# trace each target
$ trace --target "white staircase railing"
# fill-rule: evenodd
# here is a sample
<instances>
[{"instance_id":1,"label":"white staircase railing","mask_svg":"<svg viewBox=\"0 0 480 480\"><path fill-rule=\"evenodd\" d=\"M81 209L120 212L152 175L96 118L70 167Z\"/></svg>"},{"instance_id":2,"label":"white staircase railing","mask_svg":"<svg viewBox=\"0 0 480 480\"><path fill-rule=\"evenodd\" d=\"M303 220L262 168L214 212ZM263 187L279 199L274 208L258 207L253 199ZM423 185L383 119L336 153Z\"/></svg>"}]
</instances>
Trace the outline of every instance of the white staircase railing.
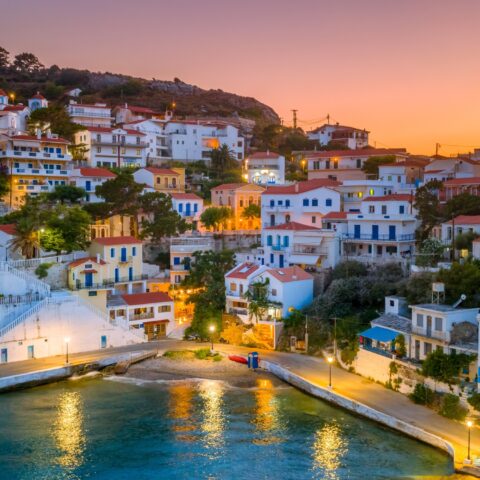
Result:
<instances>
[{"instance_id":1,"label":"white staircase railing","mask_svg":"<svg viewBox=\"0 0 480 480\"><path fill-rule=\"evenodd\" d=\"M87 252L80 251L67 254L55 255L29 259L7 260L8 264L16 268L29 268L36 267L44 263L65 263L73 261L82 258L89 257Z\"/></svg>"},{"instance_id":2,"label":"white staircase railing","mask_svg":"<svg viewBox=\"0 0 480 480\"><path fill-rule=\"evenodd\" d=\"M50 296L50 285L38 279L29 273L23 270L20 270L10 265L6 262L0 262L0 270L11 274L23 280L27 283L27 287L31 289L33 293L37 293L44 297Z\"/></svg>"},{"instance_id":3,"label":"white staircase railing","mask_svg":"<svg viewBox=\"0 0 480 480\"><path fill-rule=\"evenodd\" d=\"M22 323L32 315L39 311L42 307L46 305L48 301L48 298L46 298L38 302L28 309L22 313L17 315L7 324L2 328L0 330L0 338L1 338L14 328Z\"/></svg>"}]
</instances>

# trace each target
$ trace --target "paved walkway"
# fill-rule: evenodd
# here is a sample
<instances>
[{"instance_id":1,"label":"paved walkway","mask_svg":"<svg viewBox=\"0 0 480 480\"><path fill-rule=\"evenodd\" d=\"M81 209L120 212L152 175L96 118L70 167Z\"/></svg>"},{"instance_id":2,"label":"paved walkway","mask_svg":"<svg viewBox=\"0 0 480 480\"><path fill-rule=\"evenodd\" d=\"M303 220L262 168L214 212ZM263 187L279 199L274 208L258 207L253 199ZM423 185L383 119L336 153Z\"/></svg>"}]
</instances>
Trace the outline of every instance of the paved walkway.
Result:
<instances>
[{"instance_id":1,"label":"paved walkway","mask_svg":"<svg viewBox=\"0 0 480 480\"><path fill-rule=\"evenodd\" d=\"M335 391L349 398L441 437L450 442L454 447L456 452L457 468L461 467L461 463L467 454L467 429L465 424L444 418L430 409L413 403L404 395L386 388L365 378L333 366L332 371L332 384ZM316 386L328 387L328 365L324 360L299 354L267 351L258 350L262 359L272 361L307 380ZM161 341L70 355L70 360L72 364L88 363L111 355L115 353L144 350L160 350L188 348L199 348L203 344L174 340L163 340ZM43 359L31 360L9 364L0 365L0 377L31 372L64 365L65 359L62 355ZM480 428L473 426L471 440L471 456L480 456ZM228 354L232 353L245 354L253 349L220 344L216 344L215 349Z\"/></svg>"}]
</instances>

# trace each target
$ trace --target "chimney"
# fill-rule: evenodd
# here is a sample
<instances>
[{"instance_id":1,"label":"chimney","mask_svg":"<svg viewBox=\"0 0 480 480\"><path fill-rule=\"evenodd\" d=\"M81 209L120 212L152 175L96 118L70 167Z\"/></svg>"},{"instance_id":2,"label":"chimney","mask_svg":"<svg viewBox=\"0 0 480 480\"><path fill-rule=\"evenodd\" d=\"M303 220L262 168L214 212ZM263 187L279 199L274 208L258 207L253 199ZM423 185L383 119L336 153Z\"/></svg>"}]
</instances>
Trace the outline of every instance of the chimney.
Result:
<instances>
[{"instance_id":1,"label":"chimney","mask_svg":"<svg viewBox=\"0 0 480 480\"><path fill-rule=\"evenodd\" d=\"M42 129L38 128L36 130L36 135L37 139L39 139L40 141L42 134L41 130Z\"/></svg>"},{"instance_id":2,"label":"chimney","mask_svg":"<svg viewBox=\"0 0 480 480\"><path fill-rule=\"evenodd\" d=\"M101 259L100 260L100 255L98 252L96 255L96 260L97 264L99 264Z\"/></svg>"},{"instance_id":3,"label":"chimney","mask_svg":"<svg viewBox=\"0 0 480 480\"><path fill-rule=\"evenodd\" d=\"M50 128L49 127L46 131L46 137L48 138L52 138L52 133Z\"/></svg>"},{"instance_id":4,"label":"chimney","mask_svg":"<svg viewBox=\"0 0 480 480\"><path fill-rule=\"evenodd\" d=\"M297 182L295 185L295 192L298 193L299 191L299 185Z\"/></svg>"},{"instance_id":5,"label":"chimney","mask_svg":"<svg viewBox=\"0 0 480 480\"><path fill-rule=\"evenodd\" d=\"M268 148L267 151L267 156L269 156L269 152L270 153Z\"/></svg>"},{"instance_id":6,"label":"chimney","mask_svg":"<svg viewBox=\"0 0 480 480\"><path fill-rule=\"evenodd\" d=\"M297 280L297 275L293 275L292 278L293 280Z\"/></svg>"}]
</instances>

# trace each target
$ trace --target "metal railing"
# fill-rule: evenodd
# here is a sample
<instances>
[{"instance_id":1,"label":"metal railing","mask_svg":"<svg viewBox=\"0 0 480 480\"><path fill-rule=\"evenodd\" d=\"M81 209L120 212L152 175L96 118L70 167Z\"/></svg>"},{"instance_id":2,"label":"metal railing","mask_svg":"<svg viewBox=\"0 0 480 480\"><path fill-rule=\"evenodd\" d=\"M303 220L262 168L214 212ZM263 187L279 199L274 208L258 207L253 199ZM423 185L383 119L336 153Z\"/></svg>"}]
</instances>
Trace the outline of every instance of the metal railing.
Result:
<instances>
[{"instance_id":1,"label":"metal railing","mask_svg":"<svg viewBox=\"0 0 480 480\"><path fill-rule=\"evenodd\" d=\"M147 280L149 275L143 274L130 277L122 277L113 280L109 279L99 283L93 283L88 285L81 281L77 280L74 285L70 285L70 290L79 290L84 289L88 290L91 289L114 288L116 284L133 282Z\"/></svg>"},{"instance_id":2,"label":"metal railing","mask_svg":"<svg viewBox=\"0 0 480 480\"><path fill-rule=\"evenodd\" d=\"M400 235L380 234L376 235L370 234L357 234L347 233L342 235L342 239L351 240L360 240L383 241L415 241L415 234L404 234Z\"/></svg>"},{"instance_id":3,"label":"metal railing","mask_svg":"<svg viewBox=\"0 0 480 480\"><path fill-rule=\"evenodd\" d=\"M0 270L11 274L25 281L27 288L30 288L32 292L40 294L42 297L48 297L50 294L50 285L38 279L29 273L23 270L19 270L6 262L0 262Z\"/></svg>"},{"instance_id":4,"label":"metal railing","mask_svg":"<svg viewBox=\"0 0 480 480\"><path fill-rule=\"evenodd\" d=\"M449 332L443 331L438 331L431 328L424 327L420 327L417 325L412 325L412 333L426 337L441 340L447 342L450 336Z\"/></svg>"},{"instance_id":5,"label":"metal railing","mask_svg":"<svg viewBox=\"0 0 480 480\"><path fill-rule=\"evenodd\" d=\"M138 314L134 314L130 315L129 320L130 321L143 320L147 319L151 319L155 318L155 312L145 312L147 313Z\"/></svg>"},{"instance_id":6,"label":"metal railing","mask_svg":"<svg viewBox=\"0 0 480 480\"><path fill-rule=\"evenodd\" d=\"M36 267L41 264L46 263L65 263L73 261L79 259L88 257L88 253L82 251L80 252L73 252L69 254L58 255L50 256L45 256L37 258L27 259L12 260L8 260L7 263L13 267L18 268L27 268Z\"/></svg>"},{"instance_id":7,"label":"metal railing","mask_svg":"<svg viewBox=\"0 0 480 480\"><path fill-rule=\"evenodd\" d=\"M0 329L0 338L1 338L16 327L22 323L27 319L33 314L39 311L42 307L46 305L48 301L48 298L44 298L44 299L34 305L30 308L18 315L12 317L12 319L8 319L4 327Z\"/></svg>"}]
</instances>

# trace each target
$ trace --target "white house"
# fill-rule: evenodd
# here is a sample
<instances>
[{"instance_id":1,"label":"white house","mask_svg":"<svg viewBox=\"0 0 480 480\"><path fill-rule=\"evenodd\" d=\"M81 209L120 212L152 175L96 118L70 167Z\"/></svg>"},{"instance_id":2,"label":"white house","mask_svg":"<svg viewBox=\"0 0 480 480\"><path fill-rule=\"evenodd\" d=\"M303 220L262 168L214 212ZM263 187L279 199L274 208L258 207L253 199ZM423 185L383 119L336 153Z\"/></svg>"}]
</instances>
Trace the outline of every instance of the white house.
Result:
<instances>
[{"instance_id":1,"label":"white house","mask_svg":"<svg viewBox=\"0 0 480 480\"><path fill-rule=\"evenodd\" d=\"M226 145L238 161L244 160L244 141L243 137L239 136L239 130L232 125L202 121L186 121L172 120L165 124L164 130L168 138L168 142L170 157L175 160L188 162L202 160L209 161L212 149L219 148Z\"/></svg>"},{"instance_id":2,"label":"white house","mask_svg":"<svg viewBox=\"0 0 480 480\"><path fill-rule=\"evenodd\" d=\"M16 133L23 133L27 132L28 119L30 118L31 111L29 107L22 104L17 104L13 105L7 105L3 107L1 111L5 113L8 112L12 113L16 115Z\"/></svg>"},{"instance_id":3,"label":"white house","mask_svg":"<svg viewBox=\"0 0 480 480\"><path fill-rule=\"evenodd\" d=\"M78 103L74 100L70 100L70 101L66 108L73 122L88 127L111 127L113 119L110 106L109 108L106 103L84 104Z\"/></svg>"},{"instance_id":4,"label":"white house","mask_svg":"<svg viewBox=\"0 0 480 480\"><path fill-rule=\"evenodd\" d=\"M369 197L390 195L390 194L394 193L394 187L392 182L377 180L345 180L335 189L340 191L343 210L349 212L360 211L362 202L365 198Z\"/></svg>"},{"instance_id":5,"label":"white house","mask_svg":"<svg viewBox=\"0 0 480 480\"><path fill-rule=\"evenodd\" d=\"M15 236L15 224L0 224L0 261L6 261L12 257L12 253L11 243Z\"/></svg>"},{"instance_id":6,"label":"white house","mask_svg":"<svg viewBox=\"0 0 480 480\"><path fill-rule=\"evenodd\" d=\"M321 227L321 217L331 211L339 211L341 208L341 198L340 193L335 189L339 185L336 181L319 179L300 182L290 185L269 187L261 194L262 202L261 206L262 222L263 227L279 225L293 221L306 225Z\"/></svg>"},{"instance_id":7,"label":"white house","mask_svg":"<svg viewBox=\"0 0 480 480\"><path fill-rule=\"evenodd\" d=\"M424 169L424 183L434 180L444 182L450 179L462 178L479 177L480 175L480 162L466 158L453 158L436 156Z\"/></svg>"},{"instance_id":8,"label":"white house","mask_svg":"<svg viewBox=\"0 0 480 480\"><path fill-rule=\"evenodd\" d=\"M37 94L36 94L28 100L28 106L31 112L35 111L35 110L48 107L48 102L45 97L43 97L38 91Z\"/></svg>"},{"instance_id":9,"label":"white house","mask_svg":"<svg viewBox=\"0 0 480 480\"><path fill-rule=\"evenodd\" d=\"M245 161L246 174L248 183L253 183L267 186L272 185L285 184L285 157L273 152L265 151L267 152L256 152L248 157Z\"/></svg>"},{"instance_id":10,"label":"white house","mask_svg":"<svg viewBox=\"0 0 480 480\"><path fill-rule=\"evenodd\" d=\"M83 130L75 133L73 142L77 145L84 145L87 150L85 155L88 165L92 167L144 167L146 164L146 149L147 145L144 139L144 134L136 130L119 128L89 126Z\"/></svg>"},{"instance_id":11,"label":"white house","mask_svg":"<svg viewBox=\"0 0 480 480\"><path fill-rule=\"evenodd\" d=\"M77 98L81 95L82 91L80 88L73 88L75 89L68 90L66 93L66 95L70 97Z\"/></svg>"},{"instance_id":12,"label":"white house","mask_svg":"<svg viewBox=\"0 0 480 480\"><path fill-rule=\"evenodd\" d=\"M95 203L103 201L104 200L96 195L96 187L102 185L103 183L116 177L116 174L104 168L92 167L81 167L72 171L70 183L78 187L83 188L86 192L86 202Z\"/></svg>"},{"instance_id":13,"label":"white house","mask_svg":"<svg viewBox=\"0 0 480 480\"><path fill-rule=\"evenodd\" d=\"M480 236L480 215L460 215L451 220L443 223L435 227L432 231L432 235L446 245L450 246L455 239L460 235L470 232Z\"/></svg>"},{"instance_id":14,"label":"white house","mask_svg":"<svg viewBox=\"0 0 480 480\"><path fill-rule=\"evenodd\" d=\"M343 145L349 149L358 149L368 147L369 131L337 124L325 124L311 131L307 132L307 137L311 140L317 141L320 146L327 146L330 142Z\"/></svg>"},{"instance_id":15,"label":"white house","mask_svg":"<svg viewBox=\"0 0 480 480\"><path fill-rule=\"evenodd\" d=\"M140 119L123 124L123 127L141 132L145 135L143 140L147 143L146 154L149 164L158 164L171 159L168 136L165 132L164 128L166 120L155 118L149 119Z\"/></svg>"},{"instance_id":16,"label":"white house","mask_svg":"<svg viewBox=\"0 0 480 480\"><path fill-rule=\"evenodd\" d=\"M410 159L395 163L390 163L379 166L379 172L378 176L379 180L390 183L394 186L395 193L405 193L405 190L409 190L418 187L423 180L424 168L428 162L421 160Z\"/></svg>"},{"instance_id":17,"label":"white house","mask_svg":"<svg viewBox=\"0 0 480 480\"><path fill-rule=\"evenodd\" d=\"M415 232L418 222L413 205L413 196L406 194L393 194L381 197L368 197L363 200L360 213L347 213L347 231L343 235L343 253L344 257L355 260L371 262L399 261L414 254L415 242Z\"/></svg>"},{"instance_id":18,"label":"white house","mask_svg":"<svg viewBox=\"0 0 480 480\"><path fill-rule=\"evenodd\" d=\"M197 195L193 193L170 193L172 201L173 208L181 217L186 219L190 223L194 222L196 226L196 223L200 220L200 216L203 211L203 199Z\"/></svg>"}]
</instances>

